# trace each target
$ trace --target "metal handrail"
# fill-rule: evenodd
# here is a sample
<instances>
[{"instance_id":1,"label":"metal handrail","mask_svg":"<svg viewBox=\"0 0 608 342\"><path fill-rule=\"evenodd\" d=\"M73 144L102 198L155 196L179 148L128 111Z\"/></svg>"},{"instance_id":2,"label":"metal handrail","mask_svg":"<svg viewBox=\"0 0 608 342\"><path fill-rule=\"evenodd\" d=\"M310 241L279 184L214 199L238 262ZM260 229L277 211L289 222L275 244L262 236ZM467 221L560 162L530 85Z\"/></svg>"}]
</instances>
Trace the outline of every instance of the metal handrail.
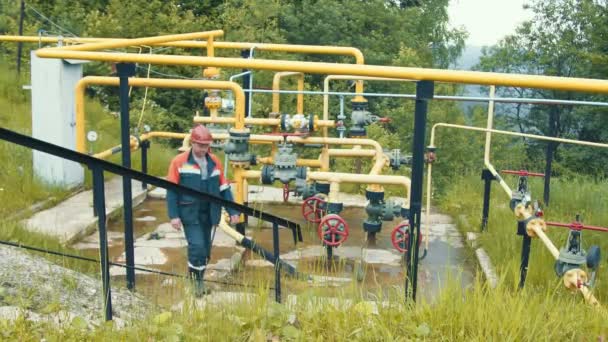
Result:
<instances>
[{"instance_id":1,"label":"metal handrail","mask_svg":"<svg viewBox=\"0 0 608 342\"><path fill-rule=\"evenodd\" d=\"M168 181L158 177L153 176L106 161L37 139L0 127L0 139L66 159L92 167L97 166L106 171L116 174L129 177L152 185L220 204L224 207L234 209L246 215L255 217L271 223L275 223L282 227L286 227L295 232L300 229L300 225L296 223L250 207L226 200L220 197L188 188Z\"/></svg>"}]
</instances>

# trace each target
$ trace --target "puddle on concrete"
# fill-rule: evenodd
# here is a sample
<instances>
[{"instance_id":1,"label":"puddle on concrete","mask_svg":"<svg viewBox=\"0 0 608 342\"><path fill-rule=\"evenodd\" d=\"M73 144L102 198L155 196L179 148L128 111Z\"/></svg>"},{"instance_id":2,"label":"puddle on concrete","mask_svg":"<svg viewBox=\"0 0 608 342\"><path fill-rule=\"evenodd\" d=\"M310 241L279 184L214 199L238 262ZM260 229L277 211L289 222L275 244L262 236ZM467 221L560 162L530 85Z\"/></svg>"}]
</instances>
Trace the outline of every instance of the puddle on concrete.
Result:
<instances>
[{"instance_id":1,"label":"puddle on concrete","mask_svg":"<svg viewBox=\"0 0 608 342\"><path fill-rule=\"evenodd\" d=\"M361 225L367 216L363 208L345 208L340 215L349 223L350 231L348 239L343 245L333 250L334 262L328 265L326 249L322 246L317 234L317 225L308 223L302 218L300 205L264 204L255 207L281 217L287 218L302 224L304 242L294 245L292 231L287 229L280 229L280 251L282 258L302 272L321 276L338 278L332 282L313 283L283 278L283 292L297 293L316 288L329 295L338 288L355 282L363 289L373 293L386 292L404 283L405 273L401 256L393 247L390 238L393 228L403 220L399 217L390 222L384 222L382 231L377 234L375 246L367 246L366 235ZM136 260L142 261L142 267L180 274L186 274L187 264L185 241L177 239L184 233L173 231L167 223L165 200L147 200L133 211L136 246ZM436 222L432 227L428 254L420 263L418 276L419 294L430 300L436 296L449 277L460 277L463 287L472 282L474 269L468 260L454 226L444 223L445 216L438 216ZM246 253L240 267L230 272L224 269L236 255L241 253L242 248L224 243L213 247L210 264L215 264L222 269L207 271L206 277L222 282L274 284L274 269L253 254ZM171 305L185 296L183 283L168 276L147 274L137 271L136 276L136 286L139 291L161 304ZM108 235L110 240L109 254L112 261L123 263L124 242L122 221L110 222ZM246 234L267 250L272 250L272 229L259 227L253 218ZM209 282L211 287L222 290L242 290L242 288ZM96 241L94 234L81 241L82 247L92 247ZM124 271L113 268L113 281L124 281ZM98 250L94 248L84 248L85 253L98 258ZM137 255L147 252L152 252L151 261ZM156 231L161 239L148 239L151 233ZM154 249L161 252L162 257L154 254Z\"/></svg>"}]
</instances>

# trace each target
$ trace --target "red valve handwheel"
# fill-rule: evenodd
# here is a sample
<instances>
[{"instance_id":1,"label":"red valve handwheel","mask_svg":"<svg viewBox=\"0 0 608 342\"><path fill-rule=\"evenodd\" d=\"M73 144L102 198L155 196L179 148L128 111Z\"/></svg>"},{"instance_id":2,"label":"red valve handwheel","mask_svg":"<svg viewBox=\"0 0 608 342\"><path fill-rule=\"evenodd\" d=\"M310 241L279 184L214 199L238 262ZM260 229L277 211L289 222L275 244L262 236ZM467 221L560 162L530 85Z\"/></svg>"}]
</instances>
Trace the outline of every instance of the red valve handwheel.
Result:
<instances>
[{"instance_id":1,"label":"red valve handwheel","mask_svg":"<svg viewBox=\"0 0 608 342\"><path fill-rule=\"evenodd\" d=\"M349 227L345 220L336 214L330 214L323 217L318 227L318 234L319 238L323 241L324 245L332 247L336 247L343 243L347 240L349 233Z\"/></svg>"},{"instance_id":2,"label":"red valve handwheel","mask_svg":"<svg viewBox=\"0 0 608 342\"><path fill-rule=\"evenodd\" d=\"M322 217L325 215L325 205L326 203L324 199L317 195L314 195L304 200L302 204L302 215L308 222L317 223L321 222Z\"/></svg>"},{"instance_id":3,"label":"red valve handwheel","mask_svg":"<svg viewBox=\"0 0 608 342\"><path fill-rule=\"evenodd\" d=\"M391 235L391 239L393 246L400 252L405 254L408 250L409 238L410 230L410 226L408 221L404 221L396 226L393 230ZM419 236L418 243L421 244L421 236Z\"/></svg>"}]
</instances>

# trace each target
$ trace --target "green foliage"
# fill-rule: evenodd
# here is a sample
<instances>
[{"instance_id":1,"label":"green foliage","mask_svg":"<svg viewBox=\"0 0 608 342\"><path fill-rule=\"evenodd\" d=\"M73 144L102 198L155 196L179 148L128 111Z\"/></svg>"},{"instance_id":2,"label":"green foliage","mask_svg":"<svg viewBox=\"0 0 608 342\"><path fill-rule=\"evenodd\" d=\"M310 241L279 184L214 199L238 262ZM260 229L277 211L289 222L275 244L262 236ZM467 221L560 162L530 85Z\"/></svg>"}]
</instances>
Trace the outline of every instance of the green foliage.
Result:
<instances>
[{"instance_id":1,"label":"green foliage","mask_svg":"<svg viewBox=\"0 0 608 342\"><path fill-rule=\"evenodd\" d=\"M601 50L600 45L603 38L598 33L604 25L593 25L605 21L606 5L586 0L561 0L559 1L533 1L530 6L535 15L533 19L520 25L514 34L503 39L497 45L483 51L483 55L477 68L484 71L490 71L572 77L596 77L605 78L606 74L598 74L602 64L601 59L594 58ZM506 117L506 129L516 129L523 132L591 141L606 141L608 137L601 127L606 124L606 108L575 106L505 104L496 106L497 115ZM551 158L554 157L559 164L555 169L558 174L571 172L607 175L600 165L606 164L606 153L599 150L556 143L537 142L532 140L526 142L526 151L530 157L546 154L547 162L547 171L551 169ZM507 87L498 89L496 93L506 97L528 97L570 100L587 100L606 101L605 96L537 89L524 89Z\"/></svg>"}]
</instances>

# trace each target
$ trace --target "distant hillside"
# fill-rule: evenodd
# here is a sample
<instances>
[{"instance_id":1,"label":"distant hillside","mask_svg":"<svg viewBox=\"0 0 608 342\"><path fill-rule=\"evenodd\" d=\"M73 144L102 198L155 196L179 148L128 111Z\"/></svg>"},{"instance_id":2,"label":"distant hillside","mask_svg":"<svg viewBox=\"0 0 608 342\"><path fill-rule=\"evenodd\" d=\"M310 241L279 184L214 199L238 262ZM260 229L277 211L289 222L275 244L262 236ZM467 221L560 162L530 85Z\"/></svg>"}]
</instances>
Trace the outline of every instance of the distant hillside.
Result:
<instances>
[{"instance_id":1,"label":"distant hillside","mask_svg":"<svg viewBox=\"0 0 608 342\"><path fill-rule=\"evenodd\" d=\"M481 55L482 46L466 46L461 56L455 64L450 67L450 69L457 70L471 70L472 67L478 63ZM463 86L463 96L479 96L481 97L488 96L488 87L483 87L474 85ZM466 112L470 112L470 108L475 105L483 105L483 103L477 102L461 102L461 108Z\"/></svg>"},{"instance_id":2,"label":"distant hillside","mask_svg":"<svg viewBox=\"0 0 608 342\"><path fill-rule=\"evenodd\" d=\"M452 69L463 70L469 70L476 64L477 64L481 55L482 46L466 46L461 56L458 60L455 65L451 67Z\"/></svg>"}]
</instances>

